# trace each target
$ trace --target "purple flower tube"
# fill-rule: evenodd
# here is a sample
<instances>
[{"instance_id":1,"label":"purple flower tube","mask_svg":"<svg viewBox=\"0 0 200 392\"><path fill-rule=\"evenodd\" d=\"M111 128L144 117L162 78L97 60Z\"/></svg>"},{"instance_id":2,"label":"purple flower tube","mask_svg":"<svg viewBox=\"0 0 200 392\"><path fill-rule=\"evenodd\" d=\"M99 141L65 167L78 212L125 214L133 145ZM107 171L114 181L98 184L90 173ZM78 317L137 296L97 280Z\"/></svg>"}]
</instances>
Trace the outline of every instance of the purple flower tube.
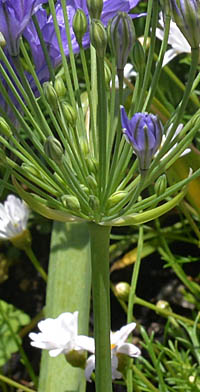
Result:
<instances>
[{"instance_id":1,"label":"purple flower tube","mask_svg":"<svg viewBox=\"0 0 200 392\"><path fill-rule=\"evenodd\" d=\"M128 119L124 107L121 107L121 117L122 129L125 136L127 140L132 146L134 151L138 158L139 162L140 172L148 170L153 156L158 149L161 143L163 132L163 127L158 117L152 114L146 113L135 113L131 119Z\"/></svg>"}]
</instances>

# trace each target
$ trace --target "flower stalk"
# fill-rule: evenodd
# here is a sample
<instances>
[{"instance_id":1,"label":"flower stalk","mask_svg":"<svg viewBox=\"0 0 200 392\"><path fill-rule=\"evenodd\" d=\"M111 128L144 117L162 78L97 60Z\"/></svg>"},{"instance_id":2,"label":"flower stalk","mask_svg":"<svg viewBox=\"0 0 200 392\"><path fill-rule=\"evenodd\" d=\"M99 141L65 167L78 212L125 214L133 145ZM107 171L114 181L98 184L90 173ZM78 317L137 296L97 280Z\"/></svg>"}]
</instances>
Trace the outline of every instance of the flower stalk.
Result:
<instances>
[{"instance_id":1,"label":"flower stalk","mask_svg":"<svg viewBox=\"0 0 200 392\"><path fill-rule=\"evenodd\" d=\"M102 227L94 223L87 224L89 228L91 251L92 279L93 305L94 317L95 351L96 355L95 374L96 392L101 392L104 390L107 392L112 392L111 361L110 332L110 292L109 269L109 239L111 227Z\"/></svg>"}]
</instances>

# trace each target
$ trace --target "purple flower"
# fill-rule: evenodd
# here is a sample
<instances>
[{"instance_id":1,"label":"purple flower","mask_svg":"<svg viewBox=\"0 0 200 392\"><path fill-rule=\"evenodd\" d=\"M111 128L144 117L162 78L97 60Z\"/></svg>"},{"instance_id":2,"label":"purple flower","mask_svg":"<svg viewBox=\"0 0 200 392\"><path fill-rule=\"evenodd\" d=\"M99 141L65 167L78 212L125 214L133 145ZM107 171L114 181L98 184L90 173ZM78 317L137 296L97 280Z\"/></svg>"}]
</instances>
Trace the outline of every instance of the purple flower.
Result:
<instances>
[{"instance_id":1,"label":"purple flower","mask_svg":"<svg viewBox=\"0 0 200 392\"><path fill-rule=\"evenodd\" d=\"M30 18L36 11L38 7L42 3L46 2L48 0L0 0L0 13L1 17L0 22L0 29L6 41L7 45L7 49L10 55L15 56L19 55L19 39L23 31L29 22Z\"/></svg>"},{"instance_id":2,"label":"purple flower","mask_svg":"<svg viewBox=\"0 0 200 392\"><path fill-rule=\"evenodd\" d=\"M172 14L173 19L185 37L192 48L198 48L200 43L200 4L199 0L180 0L178 5L176 0L169 0L170 7Z\"/></svg>"},{"instance_id":3,"label":"purple flower","mask_svg":"<svg viewBox=\"0 0 200 392\"><path fill-rule=\"evenodd\" d=\"M153 156L158 149L161 143L163 132L163 127L159 119L155 115L147 113L135 113L131 119L128 119L124 107L121 107L121 115L122 129L126 138L128 142L132 144L133 149L138 158L139 162L139 166L141 171L148 170Z\"/></svg>"}]
</instances>

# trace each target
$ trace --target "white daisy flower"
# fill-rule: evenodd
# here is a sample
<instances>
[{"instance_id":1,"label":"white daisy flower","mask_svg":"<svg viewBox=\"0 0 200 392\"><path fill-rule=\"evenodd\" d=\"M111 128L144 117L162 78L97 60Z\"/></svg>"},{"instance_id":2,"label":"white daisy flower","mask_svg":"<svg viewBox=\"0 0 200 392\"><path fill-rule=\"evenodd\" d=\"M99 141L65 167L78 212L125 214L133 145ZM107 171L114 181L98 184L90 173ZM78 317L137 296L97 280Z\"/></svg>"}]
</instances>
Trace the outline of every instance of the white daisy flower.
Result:
<instances>
[{"instance_id":1,"label":"white daisy flower","mask_svg":"<svg viewBox=\"0 0 200 392\"><path fill-rule=\"evenodd\" d=\"M118 354L124 354L130 357L137 357L141 355L140 349L134 345L130 343L124 343L130 334L134 329L136 325L135 323L131 323L124 326L119 330L115 333L111 332L110 339L111 337L111 355L112 377L113 379L117 379L122 378L122 374L118 369ZM87 360L85 370L85 375L87 380L90 381L91 375L95 368L95 355L91 355ZM87 350L94 354L94 342L91 341L91 347L89 341L87 345ZM86 343L85 346L86 348Z\"/></svg>"},{"instance_id":2,"label":"white daisy flower","mask_svg":"<svg viewBox=\"0 0 200 392\"><path fill-rule=\"evenodd\" d=\"M38 348L48 350L51 357L55 357L61 354L66 354L74 350L79 351L84 350L84 337L88 340L91 339L84 336L82 340L80 335L79 338L79 343L82 345L80 346L77 341L78 335L78 311L73 313L67 312L60 314L56 319L48 318L38 323L38 327L41 332L37 333L30 333L29 336L31 340L31 345Z\"/></svg>"},{"instance_id":3,"label":"white daisy flower","mask_svg":"<svg viewBox=\"0 0 200 392\"><path fill-rule=\"evenodd\" d=\"M29 209L25 202L20 199L14 195L9 195L4 203L5 204L0 203L0 239L11 239L19 235L25 231L27 226L27 222L29 217Z\"/></svg>"},{"instance_id":4,"label":"white daisy flower","mask_svg":"<svg viewBox=\"0 0 200 392\"><path fill-rule=\"evenodd\" d=\"M168 40L168 44L171 45L172 48L166 51L164 57L162 66L164 67L167 64L174 58L178 55L182 53L191 53L191 48L188 42L176 24L176 23L171 20ZM163 40L164 34L164 24L162 12L160 12L159 17L159 26L161 27L156 29L156 35L158 39Z\"/></svg>"}]
</instances>

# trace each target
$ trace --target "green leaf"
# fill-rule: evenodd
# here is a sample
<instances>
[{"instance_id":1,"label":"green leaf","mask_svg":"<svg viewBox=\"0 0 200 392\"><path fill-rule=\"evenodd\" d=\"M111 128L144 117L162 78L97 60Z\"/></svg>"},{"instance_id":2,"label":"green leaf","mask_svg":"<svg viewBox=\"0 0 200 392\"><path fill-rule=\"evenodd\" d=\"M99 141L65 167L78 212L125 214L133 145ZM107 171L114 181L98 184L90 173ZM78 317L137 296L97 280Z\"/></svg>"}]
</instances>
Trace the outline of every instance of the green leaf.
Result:
<instances>
[{"instance_id":1,"label":"green leaf","mask_svg":"<svg viewBox=\"0 0 200 392\"><path fill-rule=\"evenodd\" d=\"M14 352L18 351L18 347L17 342L13 337L13 333L17 334L15 335L20 344L21 340L17 333L21 327L27 325L30 321L30 317L22 311L16 308L12 305L5 302L5 301L0 300L0 337L1 335L0 344L0 366L2 366L9 360L11 356Z\"/></svg>"},{"instance_id":2,"label":"green leaf","mask_svg":"<svg viewBox=\"0 0 200 392\"><path fill-rule=\"evenodd\" d=\"M52 235L50 260L48 276L47 297L46 302L45 317L57 317L60 313L69 311L70 312L79 311L79 333L87 335L88 331L89 310L90 300L91 280L90 261L90 253L88 227L86 223L79 224L67 224L55 222ZM66 362L64 354L52 359L49 355L45 350L42 355L41 369L38 392L85 392L85 380L84 371L78 368L74 368Z\"/></svg>"}]
</instances>

